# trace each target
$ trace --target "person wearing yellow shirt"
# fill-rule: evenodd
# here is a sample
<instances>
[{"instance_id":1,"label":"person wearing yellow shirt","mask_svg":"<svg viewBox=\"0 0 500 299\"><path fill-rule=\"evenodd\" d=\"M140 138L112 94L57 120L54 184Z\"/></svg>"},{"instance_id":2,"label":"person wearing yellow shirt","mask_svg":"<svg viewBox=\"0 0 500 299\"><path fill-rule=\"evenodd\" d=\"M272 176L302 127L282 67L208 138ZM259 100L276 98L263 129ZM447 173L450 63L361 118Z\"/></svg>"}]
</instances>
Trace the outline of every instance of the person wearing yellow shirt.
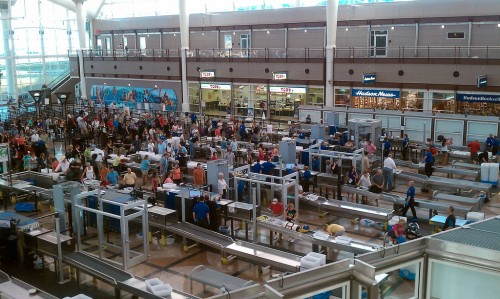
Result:
<instances>
[{"instance_id":1,"label":"person wearing yellow shirt","mask_svg":"<svg viewBox=\"0 0 500 299\"><path fill-rule=\"evenodd\" d=\"M137 177L135 173L131 171L131 168L127 168L127 172L124 176L123 181L124 183L124 187L130 187L135 188L135 187L137 183Z\"/></svg>"},{"instance_id":2,"label":"person wearing yellow shirt","mask_svg":"<svg viewBox=\"0 0 500 299\"><path fill-rule=\"evenodd\" d=\"M345 228L343 226L335 224L324 224L323 227L323 231L327 232L330 236L341 236L345 232Z\"/></svg>"}]
</instances>

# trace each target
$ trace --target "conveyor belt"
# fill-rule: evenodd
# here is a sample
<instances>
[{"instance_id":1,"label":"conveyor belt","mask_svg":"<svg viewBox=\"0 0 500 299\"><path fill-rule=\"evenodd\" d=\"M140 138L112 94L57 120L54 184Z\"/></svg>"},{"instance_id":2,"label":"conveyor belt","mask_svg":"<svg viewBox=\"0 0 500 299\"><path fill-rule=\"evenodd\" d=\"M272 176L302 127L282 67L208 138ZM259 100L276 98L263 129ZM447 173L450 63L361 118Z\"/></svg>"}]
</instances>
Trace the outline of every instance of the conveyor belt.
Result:
<instances>
[{"instance_id":1,"label":"conveyor belt","mask_svg":"<svg viewBox=\"0 0 500 299\"><path fill-rule=\"evenodd\" d=\"M206 245L219 248L224 248L234 243L232 239L222 234L216 233L188 223L177 223L167 227L165 229L175 234L177 234Z\"/></svg>"},{"instance_id":2,"label":"conveyor belt","mask_svg":"<svg viewBox=\"0 0 500 299\"><path fill-rule=\"evenodd\" d=\"M65 261L87 272L88 270L93 275L102 276L98 274L101 274L105 275L101 278L111 283L118 282L122 282L127 280L133 277L132 275L122 270L110 265L106 263L81 252L72 252L64 256Z\"/></svg>"},{"instance_id":3,"label":"conveyor belt","mask_svg":"<svg viewBox=\"0 0 500 299\"><path fill-rule=\"evenodd\" d=\"M317 239L313 237L313 232L307 233L302 233L295 231L271 224L261 221L258 222L259 227L268 229L272 232L276 232L287 235L291 235L296 239L311 243L311 245L324 246L333 249L340 250L352 253L356 255L375 251L378 246L376 245L360 242L354 240L349 244L344 244L336 242L333 238L328 238L327 240Z\"/></svg>"},{"instance_id":4,"label":"conveyor belt","mask_svg":"<svg viewBox=\"0 0 500 299\"><path fill-rule=\"evenodd\" d=\"M328 201L321 204L321 208L327 210L338 212L341 212L341 217L345 217L345 215L353 215L358 216L365 217L369 219L376 220L388 221L393 216L394 210L376 207L369 207L365 205L335 200L336 201Z\"/></svg>"},{"instance_id":5,"label":"conveyor belt","mask_svg":"<svg viewBox=\"0 0 500 299\"><path fill-rule=\"evenodd\" d=\"M443 173L451 175L457 175L468 176L476 178L479 176L479 170L458 168L451 166L433 166L433 171L439 173ZM395 161L396 165L400 167L405 167L413 169L424 169L424 167L419 164L414 163L410 161L396 160Z\"/></svg>"},{"instance_id":6,"label":"conveyor belt","mask_svg":"<svg viewBox=\"0 0 500 299\"><path fill-rule=\"evenodd\" d=\"M295 272L299 270L300 262L300 256L288 253L282 251L251 243L242 241L235 242L233 239L227 236L204 229L188 223L177 223L170 226L166 226L165 229L175 234L180 235L194 241L220 250L226 253L243 258L259 265L269 265L281 270Z\"/></svg>"},{"instance_id":7,"label":"conveyor belt","mask_svg":"<svg viewBox=\"0 0 500 299\"><path fill-rule=\"evenodd\" d=\"M477 223L470 224L470 228L487 231L500 234L500 219L496 218L494 218L486 221L482 221Z\"/></svg>"}]
</instances>

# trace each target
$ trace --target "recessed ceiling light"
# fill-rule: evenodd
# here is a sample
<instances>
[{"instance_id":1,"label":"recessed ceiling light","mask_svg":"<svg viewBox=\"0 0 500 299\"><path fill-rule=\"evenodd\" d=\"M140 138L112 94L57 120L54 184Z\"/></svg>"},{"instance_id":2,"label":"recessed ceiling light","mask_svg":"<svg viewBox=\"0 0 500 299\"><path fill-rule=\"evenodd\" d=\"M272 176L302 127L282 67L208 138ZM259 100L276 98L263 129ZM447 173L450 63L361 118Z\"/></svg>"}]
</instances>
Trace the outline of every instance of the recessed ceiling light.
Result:
<instances>
[{"instance_id":1,"label":"recessed ceiling light","mask_svg":"<svg viewBox=\"0 0 500 299\"><path fill-rule=\"evenodd\" d=\"M304 32L307 33L307 29L305 29Z\"/></svg>"},{"instance_id":2,"label":"recessed ceiling light","mask_svg":"<svg viewBox=\"0 0 500 299\"><path fill-rule=\"evenodd\" d=\"M392 25L391 30L394 30L396 28L393 26Z\"/></svg>"},{"instance_id":3,"label":"recessed ceiling light","mask_svg":"<svg viewBox=\"0 0 500 299\"><path fill-rule=\"evenodd\" d=\"M349 31L349 28L344 29L347 31Z\"/></svg>"},{"instance_id":4,"label":"recessed ceiling light","mask_svg":"<svg viewBox=\"0 0 500 299\"><path fill-rule=\"evenodd\" d=\"M233 32L233 36L234 35L237 33Z\"/></svg>"},{"instance_id":5,"label":"recessed ceiling light","mask_svg":"<svg viewBox=\"0 0 500 299\"><path fill-rule=\"evenodd\" d=\"M499 27L500 27L500 23L496 25L498 26Z\"/></svg>"},{"instance_id":6,"label":"recessed ceiling light","mask_svg":"<svg viewBox=\"0 0 500 299\"><path fill-rule=\"evenodd\" d=\"M176 37L176 34L174 32L173 36Z\"/></svg>"},{"instance_id":7,"label":"recessed ceiling light","mask_svg":"<svg viewBox=\"0 0 500 299\"><path fill-rule=\"evenodd\" d=\"M270 32L271 31L267 30L267 34L270 34ZM500 24L499 23L499 25L500 25Z\"/></svg>"},{"instance_id":8,"label":"recessed ceiling light","mask_svg":"<svg viewBox=\"0 0 500 299\"><path fill-rule=\"evenodd\" d=\"M153 87L157 88L157 85L156 85Z\"/></svg>"},{"instance_id":9,"label":"recessed ceiling light","mask_svg":"<svg viewBox=\"0 0 500 299\"><path fill-rule=\"evenodd\" d=\"M131 86L130 82L128 85L129 86Z\"/></svg>"},{"instance_id":10,"label":"recessed ceiling light","mask_svg":"<svg viewBox=\"0 0 500 299\"><path fill-rule=\"evenodd\" d=\"M444 29L445 27L445 25L441 25L441 28Z\"/></svg>"}]
</instances>

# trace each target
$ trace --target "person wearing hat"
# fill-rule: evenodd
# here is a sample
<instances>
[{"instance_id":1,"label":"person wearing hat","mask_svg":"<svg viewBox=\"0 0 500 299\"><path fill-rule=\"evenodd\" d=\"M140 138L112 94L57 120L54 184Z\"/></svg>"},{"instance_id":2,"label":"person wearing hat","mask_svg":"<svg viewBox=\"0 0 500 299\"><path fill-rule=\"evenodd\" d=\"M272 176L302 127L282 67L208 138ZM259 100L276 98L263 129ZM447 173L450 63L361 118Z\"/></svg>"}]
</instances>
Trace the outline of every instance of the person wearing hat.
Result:
<instances>
[{"instance_id":1,"label":"person wearing hat","mask_svg":"<svg viewBox=\"0 0 500 299\"><path fill-rule=\"evenodd\" d=\"M322 230L323 228L323 231L328 233L331 236L336 236L334 237L341 236L345 233L345 229L343 226L336 224L324 224Z\"/></svg>"},{"instance_id":2,"label":"person wearing hat","mask_svg":"<svg viewBox=\"0 0 500 299\"><path fill-rule=\"evenodd\" d=\"M59 160L59 163L56 169L55 168L55 172L60 172L64 174L66 174L69 170L70 166L70 162L66 159L66 156L61 156Z\"/></svg>"},{"instance_id":3,"label":"person wearing hat","mask_svg":"<svg viewBox=\"0 0 500 299\"><path fill-rule=\"evenodd\" d=\"M284 207L282 203L276 198L274 198L270 206L270 210L272 211L274 217L278 217L282 215L284 211Z\"/></svg>"}]
</instances>

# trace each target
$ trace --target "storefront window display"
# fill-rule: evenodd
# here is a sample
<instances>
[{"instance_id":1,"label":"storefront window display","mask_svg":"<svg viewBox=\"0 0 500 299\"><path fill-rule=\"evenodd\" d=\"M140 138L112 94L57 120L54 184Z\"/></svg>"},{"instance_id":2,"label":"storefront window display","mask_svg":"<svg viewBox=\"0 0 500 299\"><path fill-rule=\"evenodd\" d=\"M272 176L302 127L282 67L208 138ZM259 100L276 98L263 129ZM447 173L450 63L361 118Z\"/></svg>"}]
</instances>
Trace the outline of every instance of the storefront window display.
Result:
<instances>
[{"instance_id":1,"label":"storefront window display","mask_svg":"<svg viewBox=\"0 0 500 299\"><path fill-rule=\"evenodd\" d=\"M455 96L453 92L433 92L432 95L432 108L433 112L448 113L455 113Z\"/></svg>"},{"instance_id":2,"label":"storefront window display","mask_svg":"<svg viewBox=\"0 0 500 299\"><path fill-rule=\"evenodd\" d=\"M231 100L232 96L231 92L231 84L217 83L201 83L200 89L201 91L201 103L206 115L213 116L225 116L231 112Z\"/></svg>"},{"instance_id":3,"label":"storefront window display","mask_svg":"<svg viewBox=\"0 0 500 299\"><path fill-rule=\"evenodd\" d=\"M274 120L281 120L285 121L292 120L296 119L296 113L297 109L300 105L305 103L306 91L306 87L299 87L277 86L270 86L269 91L269 102L270 118Z\"/></svg>"},{"instance_id":4,"label":"storefront window display","mask_svg":"<svg viewBox=\"0 0 500 299\"><path fill-rule=\"evenodd\" d=\"M200 110L200 94L199 83L194 83L190 82L188 83L189 103L189 107L190 111L195 112L199 112Z\"/></svg>"},{"instance_id":5,"label":"storefront window display","mask_svg":"<svg viewBox=\"0 0 500 299\"><path fill-rule=\"evenodd\" d=\"M361 89L352 89L352 93L351 108L368 108L372 109L395 110L400 110L400 91L392 90L383 90Z\"/></svg>"},{"instance_id":6,"label":"storefront window display","mask_svg":"<svg viewBox=\"0 0 500 299\"><path fill-rule=\"evenodd\" d=\"M306 97L305 105L315 105L320 106L324 105L324 88L322 87L309 87L308 94L307 99Z\"/></svg>"},{"instance_id":7,"label":"storefront window display","mask_svg":"<svg viewBox=\"0 0 500 299\"><path fill-rule=\"evenodd\" d=\"M336 89L335 90L335 106L340 107L350 107L351 91L349 88L338 88Z\"/></svg>"},{"instance_id":8,"label":"storefront window display","mask_svg":"<svg viewBox=\"0 0 500 299\"><path fill-rule=\"evenodd\" d=\"M457 93L456 97L457 109L457 113L463 114L474 115L492 116L496 116L500 115L500 94L479 94Z\"/></svg>"},{"instance_id":9,"label":"storefront window display","mask_svg":"<svg viewBox=\"0 0 500 299\"><path fill-rule=\"evenodd\" d=\"M424 96L425 92L423 91L402 91L401 108L401 110L412 111L423 111L424 105Z\"/></svg>"},{"instance_id":10,"label":"storefront window display","mask_svg":"<svg viewBox=\"0 0 500 299\"><path fill-rule=\"evenodd\" d=\"M248 117L261 118L264 111L265 111L267 116L268 101L267 98L267 85L253 85L233 84L233 112L236 117Z\"/></svg>"}]
</instances>

